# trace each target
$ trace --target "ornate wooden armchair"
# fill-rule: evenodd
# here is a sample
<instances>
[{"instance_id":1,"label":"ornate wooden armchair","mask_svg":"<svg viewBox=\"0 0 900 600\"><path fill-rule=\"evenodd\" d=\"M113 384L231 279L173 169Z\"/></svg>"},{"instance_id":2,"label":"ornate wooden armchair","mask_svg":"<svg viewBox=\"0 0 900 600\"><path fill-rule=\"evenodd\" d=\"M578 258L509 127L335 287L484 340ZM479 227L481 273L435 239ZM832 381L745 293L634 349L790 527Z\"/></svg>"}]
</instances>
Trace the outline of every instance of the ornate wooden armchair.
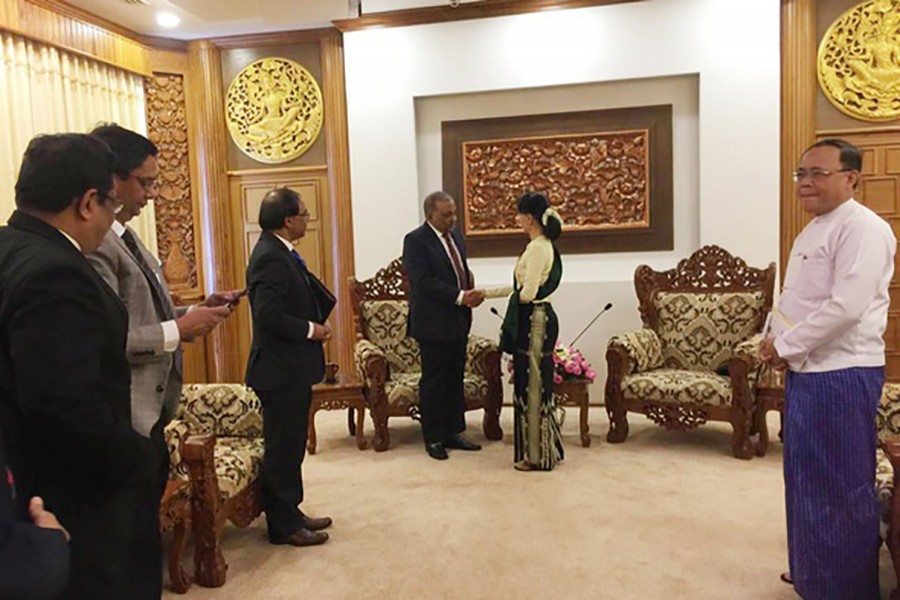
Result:
<instances>
[{"instance_id":1,"label":"ornate wooden armchair","mask_svg":"<svg viewBox=\"0 0 900 600\"><path fill-rule=\"evenodd\" d=\"M887 383L884 387L876 418L879 446L876 453L876 493L883 506L883 515L882 538L888 547L897 576L900 581L900 494L896 493L898 489L898 474L900 474L900 384ZM900 588L893 590L891 600L900 600Z\"/></svg>"},{"instance_id":2,"label":"ornate wooden armchair","mask_svg":"<svg viewBox=\"0 0 900 600\"><path fill-rule=\"evenodd\" d=\"M750 459L754 452L750 439L754 413L752 386L757 366L756 351L761 330L772 304L775 275L775 263L764 269L749 268L744 261L715 246L705 246L670 270L658 272L643 264L635 271L635 287L644 328L612 337L607 350L608 374L605 395L610 428L607 438L610 443L623 443L628 435L627 411L642 413L659 425L671 430L689 430L712 420L731 422L734 431L732 449L735 458Z\"/></svg>"},{"instance_id":3,"label":"ornate wooden armchair","mask_svg":"<svg viewBox=\"0 0 900 600\"><path fill-rule=\"evenodd\" d=\"M239 527L247 527L261 512L260 475L264 449L261 407L258 397L250 388L240 384L193 384L184 386L177 418L185 422L191 433L183 443L184 457L191 486L192 526L195 542L194 568L197 583L206 587L219 587L225 583L227 566L220 548L221 535L227 520Z\"/></svg>"},{"instance_id":4,"label":"ornate wooden armchair","mask_svg":"<svg viewBox=\"0 0 900 600\"><path fill-rule=\"evenodd\" d=\"M160 506L160 528L163 532L172 531L172 538L167 552L170 583L172 590L181 594L188 590L192 582L192 578L182 566L181 559L191 522L191 501L190 484L186 464L183 459L184 455L184 445L189 433L188 424L182 420L174 419L165 429L164 433L169 452L171 466L170 474Z\"/></svg>"},{"instance_id":5,"label":"ornate wooden armchair","mask_svg":"<svg viewBox=\"0 0 900 600\"><path fill-rule=\"evenodd\" d=\"M389 416L405 416L418 418L418 389L421 367L418 343L407 335L407 295L408 285L402 268L401 259L397 258L369 280L359 281L351 277L349 281L354 320L358 339L355 349L355 362L360 377L365 386L366 400L372 415L375 430L373 446L376 451L385 451L391 443L387 423ZM502 403L502 393L500 369L500 352L496 343L473 334L469 339L464 384L466 410L484 409L483 427L486 437L491 440L501 440L503 435L499 420Z\"/></svg>"}]
</instances>

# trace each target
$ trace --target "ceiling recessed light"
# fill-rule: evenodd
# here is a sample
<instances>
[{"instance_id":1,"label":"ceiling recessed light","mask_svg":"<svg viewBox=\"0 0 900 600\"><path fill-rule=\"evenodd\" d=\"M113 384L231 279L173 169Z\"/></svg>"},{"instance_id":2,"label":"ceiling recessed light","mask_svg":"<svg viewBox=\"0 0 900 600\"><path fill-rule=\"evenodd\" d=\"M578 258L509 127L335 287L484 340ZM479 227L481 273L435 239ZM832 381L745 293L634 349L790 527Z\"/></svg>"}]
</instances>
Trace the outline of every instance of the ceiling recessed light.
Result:
<instances>
[{"instance_id":1,"label":"ceiling recessed light","mask_svg":"<svg viewBox=\"0 0 900 600\"><path fill-rule=\"evenodd\" d=\"M165 12L161 12L163 13L158 13L156 18L157 22L160 26L168 28L172 28L178 26L180 22L180 18L176 14Z\"/></svg>"}]
</instances>

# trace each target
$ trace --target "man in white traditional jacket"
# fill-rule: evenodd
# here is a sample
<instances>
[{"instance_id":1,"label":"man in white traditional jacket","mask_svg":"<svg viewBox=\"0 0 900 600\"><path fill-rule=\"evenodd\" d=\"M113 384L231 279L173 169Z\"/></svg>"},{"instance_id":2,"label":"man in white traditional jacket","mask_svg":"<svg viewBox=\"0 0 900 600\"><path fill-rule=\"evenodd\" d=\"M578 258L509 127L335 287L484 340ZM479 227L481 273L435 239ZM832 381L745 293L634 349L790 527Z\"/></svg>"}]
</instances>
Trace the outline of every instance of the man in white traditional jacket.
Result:
<instances>
[{"instance_id":1,"label":"man in white traditional jacket","mask_svg":"<svg viewBox=\"0 0 900 600\"><path fill-rule=\"evenodd\" d=\"M760 358L777 368L787 368L784 437L784 471L790 572L782 575L803 599L828 598L879 599L878 563L880 507L875 495L876 415L885 375L884 334L890 300L887 292L893 273L896 241L889 224L854 198L862 166L861 151L843 140L825 139L807 149L793 175L802 209L815 216L794 241L777 311L773 313L771 333L761 344Z\"/></svg>"}]
</instances>

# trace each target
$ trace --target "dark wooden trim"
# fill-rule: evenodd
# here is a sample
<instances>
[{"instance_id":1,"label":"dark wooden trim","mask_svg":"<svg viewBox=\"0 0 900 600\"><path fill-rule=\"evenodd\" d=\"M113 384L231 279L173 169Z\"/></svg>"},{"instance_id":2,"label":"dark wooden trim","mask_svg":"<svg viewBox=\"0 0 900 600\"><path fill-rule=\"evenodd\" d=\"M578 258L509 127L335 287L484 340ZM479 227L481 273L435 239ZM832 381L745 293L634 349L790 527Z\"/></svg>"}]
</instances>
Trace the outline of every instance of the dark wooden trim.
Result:
<instances>
[{"instance_id":1,"label":"dark wooden trim","mask_svg":"<svg viewBox=\"0 0 900 600\"><path fill-rule=\"evenodd\" d=\"M318 42L328 38L340 37L340 31L333 27L306 29L243 35L218 37L208 40L221 49L236 49Z\"/></svg>"},{"instance_id":2,"label":"dark wooden trim","mask_svg":"<svg viewBox=\"0 0 900 600\"><path fill-rule=\"evenodd\" d=\"M515 15L548 10L592 7L637 2L643 0L483 0L477 3L463 4L453 8L448 5L372 13L362 17L334 20L333 24L342 32L355 31L372 28L398 27Z\"/></svg>"},{"instance_id":3,"label":"dark wooden trim","mask_svg":"<svg viewBox=\"0 0 900 600\"><path fill-rule=\"evenodd\" d=\"M644 107L452 121L442 122L443 189L461 203L465 203L462 167L462 144L467 141L583 133L610 132L644 129L649 131L650 222L649 227L594 230L565 230L557 243L562 253L592 253L672 250L674 246L673 205L673 141L671 104ZM517 231L506 233L465 235L467 251L471 257L514 256L520 253L527 240ZM466 232L465 207L459 209L460 231Z\"/></svg>"},{"instance_id":4,"label":"dark wooden trim","mask_svg":"<svg viewBox=\"0 0 900 600\"><path fill-rule=\"evenodd\" d=\"M142 35L138 35L138 41L147 46L155 50L164 50L178 52L187 54L188 48L188 41L170 38Z\"/></svg>"}]
</instances>

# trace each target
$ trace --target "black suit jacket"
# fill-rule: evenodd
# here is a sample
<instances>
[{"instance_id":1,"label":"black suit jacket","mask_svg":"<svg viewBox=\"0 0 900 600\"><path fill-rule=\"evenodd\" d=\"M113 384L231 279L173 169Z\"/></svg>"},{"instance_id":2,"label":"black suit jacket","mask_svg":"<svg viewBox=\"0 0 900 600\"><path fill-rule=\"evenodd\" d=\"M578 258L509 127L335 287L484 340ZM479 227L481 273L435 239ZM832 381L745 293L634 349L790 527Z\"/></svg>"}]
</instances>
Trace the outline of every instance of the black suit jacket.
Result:
<instances>
[{"instance_id":1,"label":"black suit jacket","mask_svg":"<svg viewBox=\"0 0 900 600\"><path fill-rule=\"evenodd\" d=\"M24 600L52 598L61 592L67 580L69 561L69 549L64 534L59 530L36 527L24 513L25 498L16 498L16 486L10 484L2 441L0 439L0 598L7 600Z\"/></svg>"},{"instance_id":2,"label":"black suit jacket","mask_svg":"<svg viewBox=\"0 0 900 600\"><path fill-rule=\"evenodd\" d=\"M315 277L295 259L282 241L270 232L263 231L250 257L246 276L253 323L253 337L246 375L246 384L255 389L269 391L293 391L320 382L324 375L324 355L322 343L308 339L310 321L323 325L325 316L315 300L310 286Z\"/></svg>"},{"instance_id":3,"label":"black suit jacket","mask_svg":"<svg viewBox=\"0 0 900 600\"><path fill-rule=\"evenodd\" d=\"M461 290L451 260L442 243L429 224L425 223L404 237L402 264L410 283L409 303L408 334L419 341L432 342L449 342L458 341L467 337L471 326L472 313L470 308L457 305L456 301ZM462 236L453 228L451 235L460 253L464 272L469 273Z\"/></svg>"},{"instance_id":4,"label":"black suit jacket","mask_svg":"<svg viewBox=\"0 0 900 600\"><path fill-rule=\"evenodd\" d=\"M87 259L57 230L41 220L17 211L0 231L0 416L10 464L19 481L19 492L23 497L44 496L49 510L56 512L52 499L91 501L132 486L139 440L131 426L130 403L130 372L126 356L127 314L122 303L91 266Z\"/></svg>"}]
</instances>

